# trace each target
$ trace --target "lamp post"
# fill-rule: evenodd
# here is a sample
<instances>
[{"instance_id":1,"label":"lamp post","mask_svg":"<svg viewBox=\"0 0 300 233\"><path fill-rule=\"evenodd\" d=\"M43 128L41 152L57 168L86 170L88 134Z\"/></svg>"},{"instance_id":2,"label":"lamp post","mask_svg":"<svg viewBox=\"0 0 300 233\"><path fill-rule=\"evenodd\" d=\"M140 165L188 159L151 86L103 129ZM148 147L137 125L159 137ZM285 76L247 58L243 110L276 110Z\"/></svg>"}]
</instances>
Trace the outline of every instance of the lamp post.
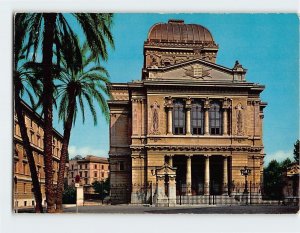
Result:
<instances>
[{"instance_id":1,"label":"lamp post","mask_svg":"<svg viewBox=\"0 0 300 233\"><path fill-rule=\"evenodd\" d=\"M80 176L77 174L75 178L75 182L76 194L76 213L80 212L78 210L78 189L80 186Z\"/></svg>"},{"instance_id":2,"label":"lamp post","mask_svg":"<svg viewBox=\"0 0 300 233\"><path fill-rule=\"evenodd\" d=\"M244 168L240 170L241 174L241 175L245 177L245 184L244 193L247 194L248 192L248 191L247 176L251 174L251 169L249 169L246 165Z\"/></svg>"}]
</instances>

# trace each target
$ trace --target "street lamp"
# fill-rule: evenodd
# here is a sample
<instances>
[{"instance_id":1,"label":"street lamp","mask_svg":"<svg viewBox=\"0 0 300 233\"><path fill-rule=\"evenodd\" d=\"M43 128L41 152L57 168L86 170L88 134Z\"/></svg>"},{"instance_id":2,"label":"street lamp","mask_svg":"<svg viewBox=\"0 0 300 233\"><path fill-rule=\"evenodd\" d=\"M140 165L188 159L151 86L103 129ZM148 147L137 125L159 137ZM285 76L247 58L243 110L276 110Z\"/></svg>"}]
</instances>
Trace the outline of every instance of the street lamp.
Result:
<instances>
[{"instance_id":1,"label":"street lamp","mask_svg":"<svg viewBox=\"0 0 300 233\"><path fill-rule=\"evenodd\" d=\"M249 169L246 165L244 168L240 170L241 174L241 175L245 177L245 184L244 193L247 194L248 192L248 191L247 176L251 174L251 169Z\"/></svg>"}]
</instances>

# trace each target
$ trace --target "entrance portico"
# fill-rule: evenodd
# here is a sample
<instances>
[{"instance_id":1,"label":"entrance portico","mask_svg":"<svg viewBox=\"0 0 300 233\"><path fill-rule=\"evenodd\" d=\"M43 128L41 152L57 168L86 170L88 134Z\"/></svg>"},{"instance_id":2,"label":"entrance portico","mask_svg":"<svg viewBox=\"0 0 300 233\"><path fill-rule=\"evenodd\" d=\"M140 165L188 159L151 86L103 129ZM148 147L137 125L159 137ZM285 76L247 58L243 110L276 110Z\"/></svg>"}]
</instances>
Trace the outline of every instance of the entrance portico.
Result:
<instances>
[{"instance_id":1,"label":"entrance portico","mask_svg":"<svg viewBox=\"0 0 300 233\"><path fill-rule=\"evenodd\" d=\"M187 196L196 195L228 195L228 189L227 187L229 179L228 172L228 161L229 157L220 155L198 154L190 154L186 155L182 154L169 154L166 155L169 166L177 169L176 174L176 192L178 196L180 193Z\"/></svg>"}]
</instances>

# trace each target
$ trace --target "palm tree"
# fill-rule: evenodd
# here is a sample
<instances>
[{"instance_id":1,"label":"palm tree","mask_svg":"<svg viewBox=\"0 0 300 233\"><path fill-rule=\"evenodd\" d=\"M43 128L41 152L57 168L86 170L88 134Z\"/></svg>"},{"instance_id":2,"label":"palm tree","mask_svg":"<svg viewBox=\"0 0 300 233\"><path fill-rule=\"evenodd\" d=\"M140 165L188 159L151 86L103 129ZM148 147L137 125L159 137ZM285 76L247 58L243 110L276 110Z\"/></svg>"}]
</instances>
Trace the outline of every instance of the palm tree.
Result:
<instances>
[{"instance_id":1,"label":"palm tree","mask_svg":"<svg viewBox=\"0 0 300 233\"><path fill-rule=\"evenodd\" d=\"M23 108L21 97L25 92L28 96L32 105L34 105L34 98L30 90L34 90L37 95L40 93L40 86L35 71L27 67L28 64L26 63L19 65L20 60L25 57L23 54L24 50L22 46L25 35L27 28L27 23L23 19L25 14L18 14L15 19L15 23L14 52L14 90L15 110L20 128L21 136L23 141L23 145L26 152L27 158L29 165L34 193L35 201L36 202L35 211L41 213L43 212L42 201L42 196L37 172L36 168L33 154L28 135L24 117Z\"/></svg>"},{"instance_id":2,"label":"palm tree","mask_svg":"<svg viewBox=\"0 0 300 233\"><path fill-rule=\"evenodd\" d=\"M25 47L27 47L27 56L31 51L34 62L41 46L42 48L42 62L43 76L42 80L43 88L42 99L44 122L44 152L45 174L45 184L47 207L47 212L53 213L55 210L54 206L55 202L55 192L53 183L52 164L52 142L53 134L52 130L53 114L53 100L52 98L54 90L52 67L53 67L53 60L56 60L57 65L60 65L61 55L63 56L69 68L76 65L73 69L81 70L81 56L77 40L76 33L69 23L65 14L57 13L32 13L25 14L24 21L28 23L28 38L25 42ZM113 39L110 30L112 22L112 14L97 14L77 13L75 14L70 14L77 22L81 27L93 58L99 62L102 59L107 60L107 51L106 44L108 43L113 47ZM56 51L57 56L54 56L54 51Z\"/></svg>"},{"instance_id":3,"label":"palm tree","mask_svg":"<svg viewBox=\"0 0 300 233\"><path fill-rule=\"evenodd\" d=\"M68 155L68 149L72 126L72 123L75 123L78 109L81 109L83 122L85 121L85 115L84 100L85 100L91 112L95 124L97 124L97 120L96 111L93 102L94 99L99 106L108 122L109 116L109 111L105 97L110 97L110 95L107 86L110 82L108 73L102 66L95 66L92 56L88 56L88 46L85 44L82 49L83 61L83 70L78 72L70 69L65 74L60 77L61 84L57 85L58 98L60 96L59 113L59 119L64 122L64 131L60 161L57 190L56 209L57 212L62 212L62 202L63 186L65 166Z\"/></svg>"}]
</instances>

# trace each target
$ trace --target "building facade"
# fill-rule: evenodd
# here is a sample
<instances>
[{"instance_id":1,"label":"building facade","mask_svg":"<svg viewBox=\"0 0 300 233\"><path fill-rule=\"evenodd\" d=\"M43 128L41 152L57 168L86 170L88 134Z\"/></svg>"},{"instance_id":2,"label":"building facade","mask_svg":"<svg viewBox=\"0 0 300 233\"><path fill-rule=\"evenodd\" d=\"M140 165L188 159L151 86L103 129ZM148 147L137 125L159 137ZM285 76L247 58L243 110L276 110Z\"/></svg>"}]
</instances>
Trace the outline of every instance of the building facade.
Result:
<instances>
[{"instance_id":1,"label":"building facade","mask_svg":"<svg viewBox=\"0 0 300 233\"><path fill-rule=\"evenodd\" d=\"M287 167L286 173L285 171L283 174L283 178L284 184L283 191L283 195L285 198L296 197L298 198L298 205L299 203L299 188L300 190L299 184L300 166L297 162L296 162Z\"/></svg>"},{"instance_id":2,"label":"building facade","mask_svg":"<svg viewBox=\"0 0 300 233\"><path fill-rule=\"evenodd\" d=\"M14 121L14 144L13 167L14 171L13 176L16 177L17 185L14 186L14 202L17 202L19 207L34 206L35 202L34 195L32 191L33 185L32 187L31 175L29 166L21 135L20 129L16 115L15 114ZM43 200L43 204L45 204L45 182L44 159L43 155L44 151L43 139L44 135L43 125L43 121L40 115L35 112L24 102L22 102L23 109L27 131L30 142L33 152L34 159L36 164L36 168L41 187L42 196ZM62 136L57 130L53 129L53 176L54 184L56 184L58 176L60 158L62 146Z\"/></svg>"},{"instance_id":3,"label":"building facade","mask_svg":"<svg viewBox=\"0 0 300 233\"><path fill-rule=\"evenodd\" d=\"M112 203L129 203L138 204L147 203L170 206L178 203L178 195L186 197L193 196L201 198L209 195L232 196L244 191L245 179L240 170L246 166L251 169L251 173L248 177L248 181L256 188L252 192L260 193L260 185L262 181L264 152L263 148L263 110L266 105L260 98L260 93L264 90L265 86L246 81L246 69L237 61L231 69L217 64L216 60L219 47L215 42L209 30L200 25L186 24L181 20L169 20L168 23L159 23L152 26L149 31L147 39L144 43L144 63L141 80L124 83L112 83L109 88L113 98L109 101L110 115L110 149L109 154L111 170L111 195ZM188 205L190 199L186 199Z\"/></svg>"},{"instance_id":4,"label":"building facade","mask_svg":"<svg viewBox=\"0 0 300 233\"><path fill-rule=\"evenodd\" d=\"M106 180L109 176L109 163L107 158L90 155L89 155L83 158L77 158L71 159L69 162L68 179L68 185L74 185L75 183L75 178L78 174L79 175L81 179L80 180L81 185L84 187L84 193L90 194L94 194L95 192L92 185L93 182L97 181L101 182Z\"/></svg>"}]
</instances>

